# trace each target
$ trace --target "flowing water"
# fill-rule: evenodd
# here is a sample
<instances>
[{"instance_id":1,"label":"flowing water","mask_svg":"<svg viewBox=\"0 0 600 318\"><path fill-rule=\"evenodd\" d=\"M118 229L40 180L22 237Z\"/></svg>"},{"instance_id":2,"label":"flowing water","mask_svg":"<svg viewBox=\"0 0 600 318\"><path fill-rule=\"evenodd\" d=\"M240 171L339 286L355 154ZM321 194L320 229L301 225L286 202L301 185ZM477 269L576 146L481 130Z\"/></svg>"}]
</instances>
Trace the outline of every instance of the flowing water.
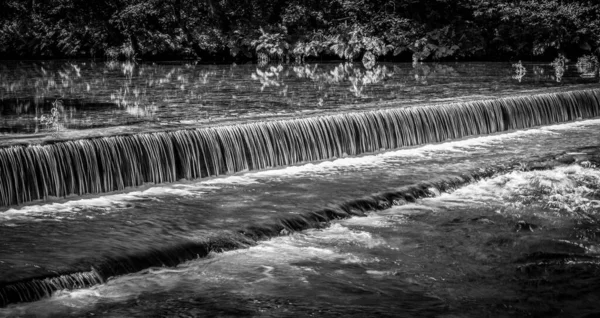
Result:
<instances>
[{"instance_id":1,"label":"flowing water","mask_svg":"<svg viewBox=\"0 0 600 318\"><path fill-rule=\"evenodd\" d=\"M323 223L319 229L291 233L241 249L208 255L173 267L152 266L137 273L109 278L102 284L71 291L58 291L50 298L24 305L11 305L0 311L4 315L79 316L90 314L113 317L211 314L260 316L351 315L360 316L380 314L390 316L454 314L545 314L561 309L568 313L593 312L597 286L598 251L596 216L599 206L600 172L585 162L543 171L516 171L497 174L444 193L431 189L432 198L423 198L350 219ZM426 181L452 178L469 171L475 175L479 168L526 161L533 156L561 153L575 147L596 146L600 136L599 119L364 156L193 182L184 182L125 193L75 199L8 209L2 215L2 272L5 278L15 281L52 272L89 272L94 265L101 272L103 262L127 257L132 264L153 251L176 258L179 251L173 246L205 241L216 236L225 244L235 237L238 229L264 226L275 220L315 211L359 197Z\"/></svg>"},{"instance_id":2,"label":"flowing water","mask_svg":"<svg viewBox=\"0 0 600 318\"><path fill-rule=\"evenodd\" d=\"M597 274L600 269L597 215L600 210L600 129L598 89L587 84L590 78L570 77L540 77L535 84L503 73L494 77L477 76L499 84L501 89L468 81L434 86L439 77L431 76L410 99L420 98L429 89L438 93L430 99L453 98L443 105L394 106L353 113L331 113L344 107L331 102L325 116L266 121L242 125L160 131L87 139L55 140L44 145L14 146L0 149L2 209L0 213L0 307L0 316L38 316L42 317L91 316L119 317L280 316L586 316L600 313ZM473 94L473 87L480 87L487 97L476 101L459 101L462 95ZM365 87L394 91L399 79L388 80ZM113 91L111 82L97 86L100 101ZM496 92L521 92L520 96L489 99ZM29 84L10 90L28 95ZM454 70L477 69L477 65L454 66ZM197 67L175 66L196 75ZM21 140L28 127L11 138ZM265 91L278 86L261 84ZM535 87L535 95L522 93ZM94 129L88 126L68 129Z\"/></svg>"},{"instance_id":3,"label":"flowing water","mask_svg":"<svg viewBox=\"0 0 600 318\"><path fill-rule=\"evenodd\" d=\"M370 69L351 63L318 63L299 65L198 65L187 63L146 64L82 61L0 62L0 133L10 134L11 140L25 133L48 133L53 131L39 120L42 115L49 115L52 104L57 98L63 101L59 122L62 136L112 133L181 127L185 125L207 125L271 118L289 118L350 109L381 108L393 100L393 106L429 102L511 96L520 92L550 88L554 91L574 86L598 83L596 72L572 64L558 71L546 62L525 64L527 73L518 77L510 63L441 63L437 64L381 63Z\"/></svg>"}]
</instances>

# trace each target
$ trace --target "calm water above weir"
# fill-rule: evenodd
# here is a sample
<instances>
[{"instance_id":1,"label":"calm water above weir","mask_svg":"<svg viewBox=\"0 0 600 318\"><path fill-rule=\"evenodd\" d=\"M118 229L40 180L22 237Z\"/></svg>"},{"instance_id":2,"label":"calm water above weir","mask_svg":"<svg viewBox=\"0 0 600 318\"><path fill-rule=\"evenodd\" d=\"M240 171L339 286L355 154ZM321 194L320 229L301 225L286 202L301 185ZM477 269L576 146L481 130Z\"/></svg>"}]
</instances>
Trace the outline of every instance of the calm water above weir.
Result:
<instances>
[{"instance_id":1,"label":"calm water above weir","mask_svg":"<svg viewBox=\"0 0 600 318\"><path fill-rule=\"evenodd\" d=\"M600 226L600 94L597 71L571 65L559 70L545 64L526 64L526 76L516 76L510 64L380 64L369 70L353 64L319 64L296 66L220 66L71 62L22 62L0 65L0 119L0 269L0 316L80 317L245 316L283 317L320 316L581 316L600 314ZM40 123L58 97L62 102L54 128Z\"/></svg>"},{"instance_id":2,"label":"calm water above weir","mask_svg":"<svg viewBox=\"0 0 600 318\"><path fill-rule=\"evenodd\" d=\"M461 98L485 98L510 95L528 90L553 87L562 88L578 84L598 83L597 70L568 64L565 69L556 69L547 63L525 64L526 73L518 76L510 63L379 64L367 70L361 64L343 63L322 63L259 67L255 65L197 65L181 63L161 64L145 64L79 61L42 61L38 62L0 62L0 133L47 133L54 130L39 121L41 115L49 115L52 102L59 98L63 102L58 121L63 136L77 135L77 130L112 127L111 133L167 128L180 128L184 125L210 124L275 117L294 117L330 111L382 106L379 102L394 101L394 105L453 100Z\"/></svg>"}]
</instances>

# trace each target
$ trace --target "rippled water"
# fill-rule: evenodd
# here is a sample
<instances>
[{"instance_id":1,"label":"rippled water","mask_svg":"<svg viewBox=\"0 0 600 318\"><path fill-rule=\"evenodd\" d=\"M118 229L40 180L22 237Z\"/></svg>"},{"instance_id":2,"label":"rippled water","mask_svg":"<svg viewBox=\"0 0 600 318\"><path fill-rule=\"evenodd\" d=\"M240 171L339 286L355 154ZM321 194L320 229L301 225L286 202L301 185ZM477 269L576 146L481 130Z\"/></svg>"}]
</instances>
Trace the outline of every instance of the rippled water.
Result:
<instances>
[{"instance_id":1,"label":"rippled water","mask_svg":"<svg viewBox=\"0 0 600 318\"><path fill-rule=\"evenodd\" d=\"M482 316L581 316L599 314L599 251L597 215L600 210L600 171L578 148L600 146L600 120L596 119L346 158L261 171L135 188L99 195L48 199L0 209L0 288L66 273L118 273L94 286L71 290L60 290L39 301L0 308L0 316L104 316L108 317L189 316L431 316L435 315ZM369 69L353 64L317 64L277 66L109 63L82 61L0 63L0 144L144 131L198 127L357 110L476 99L597 87L598 70L583 70L572 65L560 70L545 64L525 64L526 73L516 74L509 63L380 64ZM285 228L269 241L264 226L342 205L353 200L417 184L467 175L481 175L488 166L505 172L443 192L433 187L425 193L436 194L348 219L329 221L314 213L313 229L292 232ZM536 172L535 159L566 152L574 163ZM181 247L208 243L219 253L180 256ZM58 125L46 126L39 119L60 99ZM174 267L152 267L143 264L182 263Z\"/></svg>"},{"instance_id":2,"label":"rippled water","mask_svg":"<svg viewBox=\"0 0 600 318\"><path fill-rule=\"evenodd\" d=\"M260 224L277 217L318 210L329 205L411 184L477 170L484 167L523 161L523 169L494 176L435 197L345 220L323 224L321 228L283 235L244 249L217 253L170 268L152 268L128 275L115 277L103 284L78 290L57 292L51 298L27 304L14 304L0 310L0 315L76 316L137 317L178 315L185 316L217 315L234 316L402 316L463 315L476 317L490 315L534 316L555 315L572 316L598 313L598 226L600 171L584 161L546 171L527 171L527 160L588 146L597 147L600 139L600 119L467 139L383 153L210 179L137 189L129 192L71 198L7 209L0 212L0 281L13 281L54 272L86 270L102 259L220 235L249 224Z\"/></svg>"},{"instance_id":3,"label":"rippled water","mask_svg":"<svg viewBox=\"0 0 600 318\"><path fill-rule=\"evenodd\" d=\"M252 64L236 65L151 64L81 61L41 61L37 62L0 62L0 132L7 134L54 133L58 127L58 137L96 128L116 127L111 132L168 128L180 128L184 125L211 125L217 123L246 121L274 117L293 117L344 109L386 107L385 101L393 101L393 107L405 103L430 102L503 96L535 89L560 88L598 83L597 71L578 68L574 64L558 71L548 64L525 64L527 73L518 77L510 63L443 63L431 64L381 63L370 69L351 63L325 63L298 65L270 65L260 67ZM56 126L45 125L40 121L41 115L49 116L52 105L57 99L63 101Z\"/></svg>"}]
</instances>

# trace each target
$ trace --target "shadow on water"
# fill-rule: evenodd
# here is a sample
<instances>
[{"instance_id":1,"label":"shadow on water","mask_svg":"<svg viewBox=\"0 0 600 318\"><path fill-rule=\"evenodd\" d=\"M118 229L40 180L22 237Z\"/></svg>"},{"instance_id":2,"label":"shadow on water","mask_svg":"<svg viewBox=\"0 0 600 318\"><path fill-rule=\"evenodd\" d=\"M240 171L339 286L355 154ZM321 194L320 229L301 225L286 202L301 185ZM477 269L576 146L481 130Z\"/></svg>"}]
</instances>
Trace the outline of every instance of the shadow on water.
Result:
<instances>
[{"instance_id":1,"label":"shadow on water","mask_svg":"<svg viewBox=\"0 0 600 318\"><path fill-rule=\"evenodd\" d=\"M119 110L116 104L108 102L100 102L88 101L84 99L52 98L32 98L6 98L0 100L0 115L2 118L0 121L0 134L27 133L37 133L49 129L40 120L43 115L50 114L53 104L56 100L60 100L62 104L59 110L60 117L58 119L63 129L79 129L98 128L112 126L110 123L95 120L96 114L105 113L110 113L114 114ZM133 124L141 122L138 118L133 118L128 121L124 121L125 124Z\"/></svg>"}]
</instances>

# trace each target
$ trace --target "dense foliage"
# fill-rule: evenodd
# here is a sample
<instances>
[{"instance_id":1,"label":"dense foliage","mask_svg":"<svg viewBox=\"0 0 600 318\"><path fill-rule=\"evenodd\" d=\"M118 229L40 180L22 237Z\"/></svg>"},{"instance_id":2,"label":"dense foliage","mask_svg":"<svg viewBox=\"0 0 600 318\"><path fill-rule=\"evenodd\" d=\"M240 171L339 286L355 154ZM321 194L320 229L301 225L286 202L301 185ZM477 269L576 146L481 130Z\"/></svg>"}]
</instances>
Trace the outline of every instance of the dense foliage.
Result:
<instances>
[{"instance_id":1,"label":"dense foliage","mask_svg":"<svg viewBox=\"0 0 600 318\"><path fill-rule=\"evenodd\" d=\"M5 58L104 57L116 59L147 58L184 58L208 60L258 59L301 60L308 58L378 59L430 60L455 59L551 59L562 53L567 55L600 54L600 2L588 0L283 0L102 0L97 1L75 0L5 0L0 2L0 56Z\"/></svg>"}]
</instances>

